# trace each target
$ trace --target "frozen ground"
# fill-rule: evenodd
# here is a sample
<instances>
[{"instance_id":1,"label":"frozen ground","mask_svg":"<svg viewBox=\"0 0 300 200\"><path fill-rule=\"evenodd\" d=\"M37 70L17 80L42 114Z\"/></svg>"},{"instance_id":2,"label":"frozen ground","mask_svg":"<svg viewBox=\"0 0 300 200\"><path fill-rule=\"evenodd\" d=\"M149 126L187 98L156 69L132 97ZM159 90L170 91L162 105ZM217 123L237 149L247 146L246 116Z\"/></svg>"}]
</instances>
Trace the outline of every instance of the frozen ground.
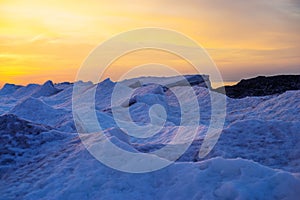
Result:
<instances>
[{"instance_id":1,"label":"frozen ground","mask_svg":"<svg viewBox=\"0 0 300 200\"><path fill-rule=\"evenodd\" d=\"M47 82L43 85L32 84L27 86L6 85L0 92L0 184L0 200L15 199L296 199L300 198L300 90L288 91L279 95L235 99L227 98L227 114L223 132L218 142L212 151L203 159L199 159L198 153L209 124L211 112L209 90L201 85L193 86L199 102L201 117L197 134L190 148L173 164L168 167L158 171L142 174L133 174L116 171L103 165L89 154L76 133L72 113L72 92L73 84L67 83L55 84ZM118 127L112 117L111 93L116 83L106 80L100 84L82 83L92 88L97 86L96 99L96 113L107 137L117 145L131 151L152 152L168 144L174 135L180 124L180 113L179 104L172 92L156 84L138 84L127 89L134 90L134 95L126 106L130 108L131 119L141 126L149 123L150 119L148 113L151 105L158 103L164 106L167 111L167 122L162 130L151 138L142 139L126 136ZM186 90L186 85L171 85L184 96ZM91 135L90 141L94 140L95 135Z\"/></svg>"}]
</instances>

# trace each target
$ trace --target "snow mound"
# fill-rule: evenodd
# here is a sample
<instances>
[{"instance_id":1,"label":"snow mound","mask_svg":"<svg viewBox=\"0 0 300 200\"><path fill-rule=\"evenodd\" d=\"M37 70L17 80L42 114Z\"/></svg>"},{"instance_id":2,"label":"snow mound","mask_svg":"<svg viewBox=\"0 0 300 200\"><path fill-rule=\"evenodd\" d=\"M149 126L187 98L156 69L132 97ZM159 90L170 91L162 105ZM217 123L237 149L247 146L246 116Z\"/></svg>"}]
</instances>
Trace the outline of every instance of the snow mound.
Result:
<instances>
[{"instance_id":1,"label":"snow mound","mask_svg":"<svg viewBox=\"0 0 300 200\"><path fill-rule=\"evenodd\" d=\"M71 117L71 113L70 113L63 109L55 109L52 107L43 102L42 100L31 97L21 102L13 108L10 112L10 113L14 114L23 119L31 121L37 123L48 125L53 127L57 126L63 122L64 122L66 117Z\"/></svg>"},{"instance_id":2,"label":"snow mound","mask_svg":"<svg viewBox=\"0 0 300 200\"><path fill-rule=\"evenodd\" d=\"M24 99L32 96L40 87L40 85L36 84L30 84L28 85L20 88L12 94L13 97L17 99Z\"/></svg>"},{"instance_id":3,"label":"snow mound","mask_svg":"<svg viewBox=\"0 0 300 200\"><path fill-rule=\"evenodd\" d=\"M14 115L10 114L0 116L0 140L3 145L0 146L0 177L4 176L8 173L14 173L14 170L18 168L18 166L22 165L26 165L32 158L37 156L37 152L42 151L41 147L49 142L63 139L67 136L55 131L51 130L51 127L39 124L34 123L21 119Z\"/></svg>"},{"instance_id":4,"label":"snow mound","mask_svg":"<svg viewBox=\"0 0 300 200\"><path fill-rule=\"evenodd\" d=\"M233 122L240 120L256 119L263 120L274 120L290 122L291 121L299 121L300 105L300 90L295 91L288 91L284 93L279 95L275 95L259 97L248 97L241 99L235 99L227 98L227 111L226 126Z\"/></svg>"},{"instance_id":5,"label":"snow mound","mask_svg":"<svg viewBox=\"0 0 300 200\"><path fill-rule=\"evenodd\" d=\"M164 93L164 89L161 85L155 84L150 84L136 89L133 94L128 103L129 104L125 104L125 103L121 106L127 107L125 106L130 106L135 103L140 102L142 102L150 106L154 104L160 104L164 105L165 100Z\"/></svg>"},{"instance_id":6,"label":"snow mound","mask_svg":"<svg viewBox=\"0 0 300 200\"><path fill-rule=\"evenodd\" d=\"M0 95L9 95L13 93L22 86L20 86L12 84L5 84L4 86L0 91Z\"/></svg>"},{"instance_id":7,"label":"snow mound","mask_svg":"<svg viewBox=\"0 0 300 200\"><path fill-rule=\"evenodd\" d=\"M266 199L287 199L296 200L299 195L300 180L290 173L265 167L257 163L247 160L239 159L225 159L219 157L196 163L176 163L162 170L150 173L142 174L131 174L119 172L104 166L94 159L82 146L78 140L74 138L64 146L54 146L52 152L48 152L47 156L20 168L16 170L13 177L4 176L2 179L7 184L0 184L3 198L10 199L18 198L27 199L90 199L172 199Z\"/></svg>"},{"instance_id":8,"label":"snow mound","mask_svg":"<svg viewBox=\"0 0 300 200\"><path fill-rule=\"evenodd\" d=\"M208 156L209 159L217 156L221 156L225 158L233 158L240 157L245 159L252 160L259 163L273 168L282 169L293 172L300 172L300 135L297 133L300 128L300 122L267 121L255 120L244 120L233 123L223 131L218 142L212 151ZM192 161L199 160L197 152L201 145L202 141L200 137L200 140L195 141L187 152L182 156L181 161ZM200 131L200 133L205 132L205 129Z\"/></svg>"},{"instance_id":9,"label":"snow mound","mask_svg":"<svg viewBox=\"0 0 300 200\"><path fill-rule=\"evenodd\" d=\"M196 85L207 88L211 88L209 77L210 76L204 75L185 75L183 76L162 77L142 77L124 80L124 81L120 82L132 88L136 88L151 83L156 83L164 86L168 88L170 88L178 86L192 86Z\"/></svg>"},{"instance_id":10,"label":"snow mound","mask_svg":"<svg viewBox=\"0 0 300 200\"><path fill-rule=\"evenodd\" d=\"M37 98L42 96L46 96L47 97L55 94L59 92L61 91L57 89L56 89L52 81L48 81L46 82L31 96Z\"/></svg>"},{"instance_id":11,"label":"snow mound","mask_svg":"<svg viewBox=\"0 0 300 200\"><path fill-rule=\"evenodd\" d=\"M76 132L72 111L72 101L73 83L54 84L48 80L43 86L34 84L22 87L8 85L0 91L0 183L1 199L144 199L293 199L298 199L300 184L300 139L299 135L300 125L300 91L288 91L279 95L275 95L237 99L227 98L227 115L224 129L217 144L203 161L197 157L211 120L211 102L209 86L204 87L197 76L186 76L198 99L201 117L193 143L183 155L170 166L154 172L142 174L123 173L105 166L89 154ZM113 107L111 101L113 91L118 85L109 79L97 84L89 82L77 82L80 93L74 100L84 103L77 105L82 117L89 116L90 105L86 102L92 90L96 90L95 99L95 113L104 135L94 133L83 136L88 139L87 145L93 146L94 142L107 137L113 144L122 149L134 153L153 153L171 143L172 146L185 144L192 136L186 132L178 143L172 141L180 127L182 116L178 96L184 105L191 105L192 101L187 90L186 84L177 77L164 78L160 77L145 77L122 81L120 93L133 92L127 104L122 104L127 100L121 97ZM131 122L141 126L149 124L156 125L156 119L167 119L164 125L154 134L147 138L139 138L127 135L124 128L118 126L115 116L119 109L128 109L130 113L119 121L125 124ZM159 110L152 109L153 114L149 114L151 106L161 104L167 117ZM192 106L188 106L184 112L190 113L197 109ZM92 121L87 128L93 130L96 122ZM177 151L169 151L167 156L174 157ZM185 121L193 120L193 115L187 114ZM169 89L161 85L169 85Z\"/></svg>"},{"instance_id":12,"label":"snow mound","mask_svg":"<svg viewBox=\"0 0 300 200\"><path fill-rule=\"evenodd\" d=\"M67 82L61 82L63 83L59 83L55 84L55 88L57 88L59 90L63 90L70 87L71 86L73 86L73 83Z\"/></svg>"}]
</instances>

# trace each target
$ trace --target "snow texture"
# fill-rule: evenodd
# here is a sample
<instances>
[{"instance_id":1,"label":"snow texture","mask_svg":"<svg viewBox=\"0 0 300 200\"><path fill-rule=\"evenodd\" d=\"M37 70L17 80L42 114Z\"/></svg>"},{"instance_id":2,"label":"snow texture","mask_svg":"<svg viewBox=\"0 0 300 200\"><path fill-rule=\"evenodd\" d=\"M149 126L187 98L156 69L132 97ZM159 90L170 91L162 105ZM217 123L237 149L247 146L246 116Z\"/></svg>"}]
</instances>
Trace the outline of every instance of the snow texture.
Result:
<instances>
[{"instance_id":1,"label":"snow texture","mask_svg":"<svg viewBox=\"0 0 300 200\"><path fill-rule=\"evenodd\" d=\"M201 117L194 142L183 155L173 164L161 170L143 174L133 174L121 172L107 167L90 155L77 134L72 114L72 98L73 84L68 82L56 84L49 81L42 85L31 84L27 86L18 86L7 83L0 91L0 199L105 199L268 199L300 199L300 91L296 90L274 95L236 99L227 97L227 113L224 129L218 142L211 152L203 159L198 158L198 153L209 126L211 117L210 96L210 87L199 81L198 77L188 76L199 102ZM169 78L147 77L123 81L123 87L134 92L130 99L119 102L120 106L129 108L132 121L140 125L145 125L151 122L149 112L152 105L159 104L164 107L167 113L167 120L163 128L154 136L147 138L136 138L128 135L116 125L112 113L111 94L116 84L108 79L98 84L80 82L90 88L96 87L96 114L107 138L118 147L131 152L141 152L150 153L161 148L170 142L180 125L180 106L173 92L165 87L165 84L184 95L186 86L175 77ZM90 144L99 139L96 135L88 135ZM89 91L82 91L83 97Z\"/></svg>"}]
</instances>

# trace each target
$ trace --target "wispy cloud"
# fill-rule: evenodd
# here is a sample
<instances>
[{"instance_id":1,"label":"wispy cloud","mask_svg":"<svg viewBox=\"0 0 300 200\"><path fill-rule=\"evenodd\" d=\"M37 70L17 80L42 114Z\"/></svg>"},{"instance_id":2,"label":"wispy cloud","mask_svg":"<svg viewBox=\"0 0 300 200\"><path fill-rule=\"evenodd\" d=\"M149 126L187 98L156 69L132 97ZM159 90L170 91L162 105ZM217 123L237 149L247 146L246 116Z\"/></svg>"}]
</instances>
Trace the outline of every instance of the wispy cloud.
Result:
<instances>
[{"instance_id":1,"label":"wispy cloud","mask_svg":"<svg viewBox=\"0 0 300 200\"><path fill-rule=\"evenodd\" d=\"M122 1L122 0L73 2L67 1L44 1L31 0L27 1L2 1L0 8L1 15L0 24L0 49L2 62L0 66L2 72L16 70L21 72L28 71L34 74L29 78L29 74L10 78L19 83L29 81L33 81L31 77L41 77L58 81L65 79L73 80L76 70L92 49L101 42L115 34L135 28L149 26L173 29L183 33L191 37L204 47L208 49L223 74L225 79L236 80L247 74L264 72L269 73L280 71L295 72L295 66L299 64L300 46L300 27L299 23L300 17L299 10L300 0L254 0L250 1L232 0L190 0L184 1L162 0L142 0ZM120 65L110 76L121 73L128 69ZM123 66L133 65L135 62L123 64ZM182 67L183 71L189 72L188 68ZM3 74L0 79L5 80L6 78ZM170 64L179 63L173 60Z\"/></svg>"}]
</instances>

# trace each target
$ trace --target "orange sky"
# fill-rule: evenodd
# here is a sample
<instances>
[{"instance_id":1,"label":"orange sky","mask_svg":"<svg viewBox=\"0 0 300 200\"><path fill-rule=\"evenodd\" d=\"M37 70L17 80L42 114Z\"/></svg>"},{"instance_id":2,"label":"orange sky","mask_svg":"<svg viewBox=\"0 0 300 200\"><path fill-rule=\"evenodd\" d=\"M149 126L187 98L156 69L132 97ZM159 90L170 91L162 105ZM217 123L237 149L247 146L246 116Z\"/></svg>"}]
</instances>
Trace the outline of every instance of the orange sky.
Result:
<instances>
[{"instance_id":1,"label":"orange sky","mask_svg":"<svg viewBox=\"0 0 300 200\"><path fill-rule=\"evenodd\" d=\"M158 27L176 30L194 39L208 51L219 68L225 80L229 81L254 76L259 74L300 73L300 22L300 4L298 0L254 0L250 1L232 0L188 0L184 1L164 0L114 0L106 1L102 0L84 1L79 2L66 0L22 1L9 0L5 1L0 0L0 86L7 82L19 84L26 84L30 82L41 83L49 79L58 82L75 80L76 73L81 64L91 51L99 44L113 35L127 30L144 27ZM142 64L131 55L130 59L121 59L106 75L114 79L115 74L119 74L136 64ZM184 64L178 67L183 73L191 73L195 72ZM169 56L164 56L164 60L169 61L170 66L175 61Z\"/></svg>"}]
</instances>

